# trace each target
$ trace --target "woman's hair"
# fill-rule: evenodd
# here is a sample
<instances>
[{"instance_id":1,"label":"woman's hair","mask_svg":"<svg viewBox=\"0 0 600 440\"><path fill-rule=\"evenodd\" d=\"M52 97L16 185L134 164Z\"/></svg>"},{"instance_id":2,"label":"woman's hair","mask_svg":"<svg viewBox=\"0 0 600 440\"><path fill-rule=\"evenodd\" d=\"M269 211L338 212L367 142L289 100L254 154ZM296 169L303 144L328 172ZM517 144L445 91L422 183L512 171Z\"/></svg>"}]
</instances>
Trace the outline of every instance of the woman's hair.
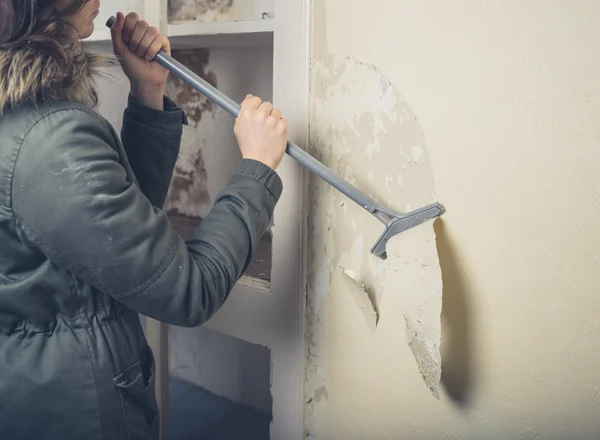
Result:
<instances>
[{"instance_id":1,"label":"woman's hair","mask_svg":"<svg viewBox=\"0 0 600 440\"><path fill-rule=\"evenodd\" d=\"M74 0L66 9L59 13L54 7L57 0L5 0L0 5L0 46L18 45L30 40L51 46L55 45L56 41L48 41L49 37L59 37L62 30L62 37L66 36L64 32L67 28L61 19L77 13L84 7L88 0Z\"/></svg>"},{"instance_id":2,"label":"woman's hair","mask_svg":"<svg viewBox=\"0 0 600 440\"><path fill-rule=\"evenodd\" d=\"M67 9L59 12L53 7L57 0L0 0L0 112L7 107L16 105L25 100L37 100L41 98L73 100L95 106L98 100L93 84L92 75L98 73L98 68L114 63L112 57L100 54L87 53L78 39L76 30L63 19L80 11L89 0L73 0Z\"/></svg>"}]
</instances>

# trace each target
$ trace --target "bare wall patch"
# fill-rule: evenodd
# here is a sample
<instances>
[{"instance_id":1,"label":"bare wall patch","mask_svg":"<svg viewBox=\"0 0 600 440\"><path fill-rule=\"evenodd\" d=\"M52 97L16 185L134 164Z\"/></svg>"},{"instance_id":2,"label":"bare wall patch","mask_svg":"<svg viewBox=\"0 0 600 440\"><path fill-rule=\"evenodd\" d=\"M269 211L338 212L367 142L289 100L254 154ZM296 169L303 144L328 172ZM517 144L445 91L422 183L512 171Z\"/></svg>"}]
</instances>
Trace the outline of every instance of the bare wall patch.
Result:
<instances>
[{"instance_id":1,"label":"bare wall patch","mask_svg":"<svg viewBox=\"0 0 600 440\"><path fill-rule=\"evenodd\" d=\"M340 265L348 291L352 296L355 302L363 314L366 322L371 331L375 329L379 320L379 312L372 293L369 293L367 287L359 280L357 275L354 271L347 269Z\"/></svg>"},{"instance_id":2,"label":"bare wall patch","mask_svg":"<svg viewBox=\"0 0 600 440\"><path fill-rule=\"evenodd\" d=\"M231 21L230 16L234 2L234 0L169 0L168 5L168 9L169 21L177 21L196 20L204 22L212 22Z\"/></svg>"},{"instance_id":3,"label":"bare wall patch","mask_svg":"<svg viewBox=\"0 0 600 440\"><path fill-rule=\"evenodd\" d=\"M197 136L196 129L203 117L213 116L216 109L215 104L203 95L199 93L175 75L169 75L166 90L166 94L178 104L185 112L188 118L189 126L184 126L181 149L176 164L164 209L169 215L176 229L184 236L188 236L198 223L204 209L208 206L210 197L207 188L207 172L202 153L204 142ZM210 52L206 49L194 49L192 50L173 50L173 56L212 85L217 87L217 77L208 67Z\"/></svg>"},{"instance_id":4,"label":"bare wall patch","mask_svg":"<svg viewBox=\"0 0 600 440\"><path fill-rule=\"evenodd\" d=\"M406 332L406 341L415 359L416 366L431 393L438 399L441 368L439 350L441 335L441 277L432 222L428 222L391 239L388 245L388 259L384 261L372 256L368 251L383 229L372 216L325 183L311 176L311 214L309 219L310 261L307 298L309 393L327 384L328 378L338 376L335 371L327 372L335 359L334 350L338 341L328 341L327 321L339 311L328 308L332 296L354 302L362 311L367 323L377 324L380 319L388 321L382 330L378 325L373 341L393 339L387 332ZM424 134L416 116L387 76L378 68L348 56L335 66L331 56L313 59L311 80L310 137L311 153L373 198L402 213L437 201L433 188L433 176ZM382 296L393 295L402 305L400 310L383 308ZM345 283L336 282L333 273L337 265L343 268ZM314 421L316 408L307 408L308 427ZM349 320L347 316L336 316L336 320ZM343 322L345 326L356 326L360 324Z\"/></svg>"},{"instance_id":5,"label":"bare wall patch","mask_svg":"<svg viewBox=\"0 0 600 440\"><path fill-rule=\"evenodd\" d=\"M214 110L216 105L213 102L197 91L174 74L170 74L168 79L167 90L167 94L180 105L193 124L199 124L203 114ZM209 63L210 53L208 49L204 48L197 49L173 50L172 53L175 58L214 87L217 87L217 79L215 74L207 68Z\"/></svg>"}]
</instances>

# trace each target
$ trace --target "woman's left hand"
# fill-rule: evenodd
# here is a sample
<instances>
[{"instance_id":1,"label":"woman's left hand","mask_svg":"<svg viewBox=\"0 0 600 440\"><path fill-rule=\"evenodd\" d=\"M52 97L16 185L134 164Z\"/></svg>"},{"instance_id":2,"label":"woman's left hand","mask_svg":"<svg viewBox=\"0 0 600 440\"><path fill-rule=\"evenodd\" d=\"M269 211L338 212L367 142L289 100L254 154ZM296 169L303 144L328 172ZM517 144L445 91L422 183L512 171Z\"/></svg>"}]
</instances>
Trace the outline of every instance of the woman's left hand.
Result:
<instances>
[{"instance_id":1,"label":"woman's left hand","mask_svg":"<svg viewBox=\"0 0 600 440\"><path fill-rule=\"evenodd\" d=\"M126 16L119 12L111 29L114 53L119 59L124 72L130 80L132 94L145 104L162 109L164 89L169 71L157 63L152 61L157 53L161 50L170 55L170 44L167 38L161 35L156 27L151 26L146 22L140 19L136 13L130 13Z\"/></svg>"}]
</instances>

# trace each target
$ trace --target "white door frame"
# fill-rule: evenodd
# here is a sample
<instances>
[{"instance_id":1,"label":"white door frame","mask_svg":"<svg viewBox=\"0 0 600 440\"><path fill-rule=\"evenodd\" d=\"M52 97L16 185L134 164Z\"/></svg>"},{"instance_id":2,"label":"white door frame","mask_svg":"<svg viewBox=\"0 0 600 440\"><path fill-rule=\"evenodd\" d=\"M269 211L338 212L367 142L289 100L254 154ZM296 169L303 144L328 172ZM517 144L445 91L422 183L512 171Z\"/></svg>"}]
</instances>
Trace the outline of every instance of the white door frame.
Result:
<instances>
[{"instance_id":1,"label":"white door frame","mask_svg":"<svg viewBox=\"0 0 600 440\"><path fill-rule=\"evenodd\" d=\"M286 154L281 173L287 194L276 210L274 235L289 235L293 240L273 239L273 293L282 297L282 317L295 316L297 320L284 322L282 328L283 332L273 353L273 423L271 431L271 440L302 440L304 436L304 389L306 350L304 339L305 327L306 276L305 272L308 208L308 175L306 169ZM290 125L290 139L303 149L308 149L309 132L310 16L311 0L275 0L274 68L273 77L273 104L282 110ZM286 241L293 247L285 249Z\"/></svg>"}]
</instances>

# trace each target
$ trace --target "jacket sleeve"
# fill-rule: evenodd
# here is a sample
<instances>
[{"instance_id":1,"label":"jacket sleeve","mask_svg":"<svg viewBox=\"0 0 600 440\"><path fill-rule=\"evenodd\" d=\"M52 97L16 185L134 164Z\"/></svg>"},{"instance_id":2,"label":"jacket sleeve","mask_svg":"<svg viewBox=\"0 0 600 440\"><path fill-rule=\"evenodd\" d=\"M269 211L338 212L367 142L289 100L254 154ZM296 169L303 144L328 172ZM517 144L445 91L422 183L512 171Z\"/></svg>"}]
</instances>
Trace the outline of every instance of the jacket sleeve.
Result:
<instances>
[{"instance_id":1,"label":"jacket sleeve","mask_svg":"<svg viewBox=\"0 0 600 440\"><path fill-rule=\"evenodd\" d=\"M127 176L114 148L115 142L108 128L92 115L80 110L61 110L44 117L25 135L14 170L12 193L12 210L19 232L44 252L48 259L139 313L170 324L182 326L196 326L206 321L217 311L249 264L257 243L267 228L282 189L281 180L275 172L260 162L242 159L227 185L216 198L214 207L186 243L172 228L165 213L150 202Z\"/></svg>"},{"instance_id":2,"label":"jacket sleeve","mask_svg":"<svg viewBox=\"0 0 600 440\"><path fill-rule=\"evenodd\" d=\"M182 135L182 126L188 123L184 112L171 100L167 97L163 97L164 109L158 110L147 107L130 94L128 98L128 105L124 112L121 133L121 139L134 173L142 191L154 206L162 207L165 201L180 147Z\"/></svg>"}]
</instances>

